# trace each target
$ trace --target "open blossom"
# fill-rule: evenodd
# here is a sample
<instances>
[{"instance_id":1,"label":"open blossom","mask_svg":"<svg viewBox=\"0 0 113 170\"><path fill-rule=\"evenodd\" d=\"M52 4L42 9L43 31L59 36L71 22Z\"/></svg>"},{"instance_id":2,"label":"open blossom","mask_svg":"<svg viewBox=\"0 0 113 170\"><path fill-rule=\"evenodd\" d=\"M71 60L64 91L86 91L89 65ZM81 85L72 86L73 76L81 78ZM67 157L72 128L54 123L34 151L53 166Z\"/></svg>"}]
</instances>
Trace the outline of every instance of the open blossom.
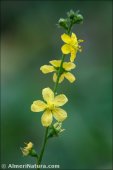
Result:
<instances>
[{"instance_id":1,"label":"open blossom","mask_svg":"<svg viewBox=\"0 0 113 170\"><path fill-rule=\"evenodd\" d=\"M59 81L60 84L64 79L65 78L72 83L75 81L75 78L73 74L69 72L77 66L73 63L71 62L63 62L62 68L61 71L61 75ZM53 75L53 81L56 82L57 78L57 72L61 64L61 60L53 60L49 62L51 65L45 65L41 66L40 70L45 74L53 72L55 72Z\"/></svg>"},{"instance_id":2,"label":"open blossom","mask_svg":"<svg viewBox=\"0 0 113 170\"><path fill-rule=\"evenodd\" d=\"M72 63L76 57L77 50L78 51L80 51L81 53L82 49L81 46L78 44L81 42L83 42L83 40L77 40L77 38L76 34L72 33L71 36L68 35L64 33L64 34L61 35L61 39L67 44L64 44L61 48L63 54L67 54L71 53L70 60Z\"/></svg>"},{"instance_id":3,"label":"open blossom","mask_svg":"<svg viewBox=\"0 0 113 170\"><path fill-rule=\"evenodd\" d=\"M50 126L53 120L53 116L58 122L60 122L64 121L67 117L67 115L66 111L65 111L59 107L62 106L68 101L67 97L63 94L62 94L55 96L54 97L54 93L49 87L42 89L42 94L44 101L38 100L34 101L32 105L31 106L31 111L35 112L39 112L44 111L44 112L41 118L42 125L46 127Z\"/></svg>"},{"instance_id":4,"label":"open blossom","mask_svg":"<svg viewBox=\"0 0 113 170\"><path fill-rule=\"evenodd\" d=\"M23 148L21 148L21 150L24 156L28 156L30 153L30 152L33 148L33 143L31 142L27 143L29 144L25 143L27 146Z\"/></svg>"}]
</instances>

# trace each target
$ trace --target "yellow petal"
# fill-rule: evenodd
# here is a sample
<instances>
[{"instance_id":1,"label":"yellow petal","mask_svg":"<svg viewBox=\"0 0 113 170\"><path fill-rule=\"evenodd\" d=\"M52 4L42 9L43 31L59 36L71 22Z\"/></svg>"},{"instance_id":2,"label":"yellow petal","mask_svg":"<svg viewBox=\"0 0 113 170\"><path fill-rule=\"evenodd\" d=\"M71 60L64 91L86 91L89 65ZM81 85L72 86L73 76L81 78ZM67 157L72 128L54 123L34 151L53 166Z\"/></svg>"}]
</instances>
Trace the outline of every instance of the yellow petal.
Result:
<instances>
[{"instance_id":1,"label":"yellow petal","mask_svg":"<svg viewBox=\"0 0 113 170\"><path fill-rule=\"evenodd\" d=\"M53 81L56 82L57 78L57 74L55 72L53 75Z\"/></svg>"},{"instance_id":2,"label":"yellow petal","mask_svg":"<svg viewBox=\"0 0 113 170\"><path fill-rule=\"evenodd\" d=\"M60 67L61 61L62 60L53 60L49 62L51 64L55 67Z\"/></svg>"},{"instance_id":3,"label":"yellow petal","mask_svg":"<svg viewBox=\"0 0 113 170\"><path fill-rule=\"evenodd\" d=\"M73 62L74 62L74 61L76 57L77 50L76 50L73 48L71 48L71 52L70 61Z\"/></svg>"},{"instance_id":4,"label":"yellow petal","mask_svg":"<svg viewBox=\"0 0 113 170\"><path fill-rule=\"evenodd\" d=\"M56 82L57 80L57 74L55 72L53 75L53 81ZM59 83L61 83L64 79L64 74L62 74L59 79Z\"/></svg>"},{"instance_id":5,"label":"yellow petal","mask_svg":"<svg viewBox=\"0 0 113 170\"><path fill-rule=\"evenodd\" d=\"M75 80L75 78L73 74L69 72L68 72L66 73L65 74L65 78L71 82L72 84Z\"/></svg>"},{"instance_id":6,"label":"yellow petal","mask_svg":"<svg viewBox=\"0 0 113 170\"><path fill-rule=\"evenodd\" d=\"M69 44L71 41L71 37L68 35L64 33L64 34L61 35L61 39L66 43Z\"/></svg>"},{"instance_id":7,"label":"yellow petal","mask_svg":"<svg viewBox=\"0 0 113 170\"><path fill-rule=\"evenodd\" d=\"M54 100L54 104L56 107L61 106L62 106L68 101L67 97L63 94L59 94L61 95L57 95Z\"/></svg>"},{"instance_id":8,"label":"yellow petal","mask_svg":"<svg viewBox=\"0 0 113 170\"><path fill-rule=\"evenodd\" d=\"M76 34L74 33L72 33L71 38L71 43L74 44L78 43Z\"/></svg>"},{"instance_id":9,"label":"yellow petal","mask_svg":"<svg viewBox=\"0 0 113 170\"><path fill-rule=\"evenodd\" d=\"M46 110L43 114L41 118L42 125L46 127L50 126L52 122L53 118L52 114L50 110Z\"/></svg>"},{"instance_id":10,"label":"yellow petal","mask_svg":"<svg viewBox=\"0 0 113 170\"><path fill-rule=\"evenodd\" d=\"M39 100L36 101L35 100L31 106L31 111L36 112L40 112L45 110L47 106L43 101Z\"/></svg>"},{"instance_id":11,"label":"yellow petal","mask_svg":"<svg viewBox=\"0 0 113 170\"><path fill-rule=\"evenodd\" d=\"M27 149L23 148L21 148L21 150L23 154L23 156L25 156L29 155L29 151Z\"/></svg>"},{"instance_id":12,"label":"yellow petal","mask_svg":"<svg viewBox=\"0 0 113 170\"><path fill-rule=\"evenodd\" d=\"M69 54L71 51L71 46L67 44L64 44L61 48L63 54Z\"/></svg>"},{"instance_id":13,"label":"yellow petal","mask_svg":"<svg viewBox=\"0 0 113 170\"><path fill-rule=\"evenodd\" d=\"M75 68L76 65L74 63L70 62L65 62L63 63L63 67L66 71L70 71L70 70Z\"/></svg>"},{"instance_id":14,"label":"yellow petal","mask_svg":"<svg viewBox=\"0 0 113 170\"><path fill-rule=\"evenodd\" d=\"M66 111L62 110L64 109L59 108L55 108L52 112L53 112L53 115L57 121L61 121L61 122L65 120L67 118L67 114Z\"/></svg>"},{"instance_id":15,"label":"yellow petal","mask_svg":"<svg viewBox=\"0 0 113 170\"><path fill-rule=\"evenodd\" d=\"M42 95L45 101L48 103L54 100L54 94L52 90L48 87L49 88L44 88L42 91Z\"/></svg>"},{"instance_id":16,"label":"yellow petal","mask_svg":"<svg viewBox=\"0 0 113 170\"><path fill-rule=\"evenodd\" d=\"M46 65L44 65L40 67L40 69L44 74L49 73L55 71L54 67L52 66Z\"/></svg>"},{"instance_id":17,"label":"yellow petal","mask_svg":"<svg viewBox=\"0 0 113 170\"><path fill-rule=\"evenodd\" d=\"M31 150L33 147L33 143L31 142L29 142L25 148L29 150Z\"/></svg>"},{"instance_id":18,"label":"yellow petal","mask_svg":"<svg viewBox=\"0 0 113 170\"><path fill-rule=\"evenodd\" d=\"M59 83L61 83L64 79L64 74L62 74L59 79Z\"/></svg>"}]
</instances>

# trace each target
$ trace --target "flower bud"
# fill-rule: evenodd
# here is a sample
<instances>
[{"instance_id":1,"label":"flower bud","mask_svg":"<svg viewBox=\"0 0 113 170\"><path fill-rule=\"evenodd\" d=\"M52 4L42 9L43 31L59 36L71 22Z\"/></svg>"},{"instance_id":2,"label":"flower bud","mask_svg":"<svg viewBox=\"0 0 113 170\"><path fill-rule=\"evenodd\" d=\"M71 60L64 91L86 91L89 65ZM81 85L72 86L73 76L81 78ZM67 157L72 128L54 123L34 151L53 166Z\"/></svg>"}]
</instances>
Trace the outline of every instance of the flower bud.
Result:
<instances>
[{"instance_id":1,"label":"flower bud","mask_svg":"<svg viewBox=\"0 0 113 170\"><path fill-rule=\"evenodd\" d=\"M58 24L59 26L64 28L67 29L68 28L67 24L67 20L63 18L60 18L58 22Z\"/></svg>"},{"instance_id":2,"label":"flower bud","mask_svg":"<svg viewBox=\"0 0 113 170\"><path fill-rule=\"evenodd\" d=\"M74 18L73 23L74 23L78 24L83 23L83 16L81 14L77 14Z\"/></svg>"},{"instance_id":3,"label":"flower bud","mask_svg":"<svg viewBox=\"0 0 113 170\"><path fill-rule=\"evenodd\" d=\"M67 14L68 18L71 20L72 24L76 24L74 23L79 24L83 22L83 17L80 13L79 15L79 11L78 9L75 13L73 10L70 10Z\"/></svg>"},{"instance_id":4,"label":"flower bud","mask_svg":"<svg viewBox=\"0 0 113 170\"><path fill-rule=\"evenodd\" d=\"M73 10L69 10L71 11L67 12L67 16L71 19L72 19L72 21L75 16L75 12Z\"/></svg>"}]
</instances>

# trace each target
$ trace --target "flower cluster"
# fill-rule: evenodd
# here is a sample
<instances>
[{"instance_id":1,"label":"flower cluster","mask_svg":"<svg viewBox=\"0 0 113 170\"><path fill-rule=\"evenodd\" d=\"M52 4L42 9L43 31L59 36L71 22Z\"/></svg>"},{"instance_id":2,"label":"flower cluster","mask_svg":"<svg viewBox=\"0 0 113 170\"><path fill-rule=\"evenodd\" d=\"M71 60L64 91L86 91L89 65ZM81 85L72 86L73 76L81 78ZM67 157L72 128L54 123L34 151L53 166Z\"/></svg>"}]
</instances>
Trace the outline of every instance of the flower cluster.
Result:
<instances>
[{"instance_id":1,"label":"flower cluster","mask_svg":"<svg viewBox=\"0 0 113 170\"><path fill-rule=\"evenodd\" d=\"M70 54L70 61L66 62L63 61L65 60L53 60L49 62L51 64L47 65L44 65L40 67L40 70L45 74L54 72L53 75L53 80L56 84L61 83L64 79L65 77L69 82L73 83L76 79L75 77L70 71L74 69L76 66L74 63L76 56L78 51L82 52L82 48L79 44L84 41L82 40L78 40L76 34L72 32L71 35L65 33L61 35L61 38L65 44L63 45L62 45L61 49L64 59L67 54ZM55 91L52 91L49 87L42 89L42 94L44 101L38 100L34 101L32 105L31 106L31 111L35 112L39 112L44 111L43 116L42 114L41 121L43 126L47 127L51 125L53 120L53 116L58 122L63 122L67 117L67 112L60 108L60 106L62 106L68 101L67 97L63 94L60 94L56 96Z\"/></svg>"}]
</instances>

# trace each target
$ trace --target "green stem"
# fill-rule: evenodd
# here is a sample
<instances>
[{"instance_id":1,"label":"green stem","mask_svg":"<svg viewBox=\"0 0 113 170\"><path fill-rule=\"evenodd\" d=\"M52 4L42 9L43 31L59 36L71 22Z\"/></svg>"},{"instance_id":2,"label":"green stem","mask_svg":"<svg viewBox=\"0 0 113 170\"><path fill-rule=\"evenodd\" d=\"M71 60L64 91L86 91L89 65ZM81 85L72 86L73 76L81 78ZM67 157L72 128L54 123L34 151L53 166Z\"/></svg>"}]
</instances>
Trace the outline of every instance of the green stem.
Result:
<instances>
[{"instance_id":1,"label":"green stem","mask_svg":"<svg viewBox=\"0 0 113 170\"><path fill-rule=\"evenodd\" d=\"M38 155L36 158L37 166L38 166L38 157L39 159ZM35 169L39 170L39 168L38 167Z\"/></svg>"},{"instance_id":2,"label":"green stem","mask_svg":"<svg viewBox=\"0 0 113 170\"><path fill-rule=\"evenodd\" d=\"M37 157L37 161L38 167L40 165L42 160L45 148L47 141L48 137L47 139L48 131L49 127L47 127L45 133L44 139L41 151L39 157ZM65 57L65 56L66 55L62 54L61 62L58 72L57 80L56 81L53 92L54 92L55 95L57 90L59 82L59 81L61 74L61 72L63 64ZM70 24L70 26L67 32L67 33L69 36L71 31L72 25L73 24ZM40 167L36 168L39 170L40 170Z\"/></svg>"},{"instance_id":3,"label":"green stem","mask_svg":"<svg viewBox=\"0 0 113 170\"><path fill-rule=\"evenodd\" d=\"M41 163L44 152L47 141L47 136L49 127L47 127L45 133L44 139L41 151L39 157L38 156L37 161L38 167ZM58 75L57 78L54 89L54 95L56 93L59 81L60 75L61 77L61 71L64 60L65 56L63 53L61 63L58 71ZM40 167L36 168L39 170L40 170Z\"/></svg>"},{"instance_id":4,"label":"green stem","mask_svg":"<svg viewBox=\"0 0 113 170\"><path fill-rule=\"evenodd\" d=\"M71 22L69 27L67 31L67 34L70 35L72 26L73 26L73 23Z\"/></svg>"},{"instance_id":5,"label":"green stem","mask_svg":"<svg viewBox=\"0 0 113 170\"><path fill-rule=\"evenodd\" d=\"M61 75L61 71L63 64L65 56L63 53L62 57L60 67L59 67L57 79L55 85L54 89L54 93L56 93L59 81Z\"/></svg>"},{"instance_id":6,"label":"green stem","mask_svg":"<svg viewBox=\"0 0 113 170\"><path fill-rule=\"evenodd\" d=\"M37 159L38 165L42 164L41 163L44 152L47 140L48 128L47 126L45 133L44 139L41 151L39 157ZM36 168L39 170L40 170L40 168Z\"/></svg>"}]
</instances>

